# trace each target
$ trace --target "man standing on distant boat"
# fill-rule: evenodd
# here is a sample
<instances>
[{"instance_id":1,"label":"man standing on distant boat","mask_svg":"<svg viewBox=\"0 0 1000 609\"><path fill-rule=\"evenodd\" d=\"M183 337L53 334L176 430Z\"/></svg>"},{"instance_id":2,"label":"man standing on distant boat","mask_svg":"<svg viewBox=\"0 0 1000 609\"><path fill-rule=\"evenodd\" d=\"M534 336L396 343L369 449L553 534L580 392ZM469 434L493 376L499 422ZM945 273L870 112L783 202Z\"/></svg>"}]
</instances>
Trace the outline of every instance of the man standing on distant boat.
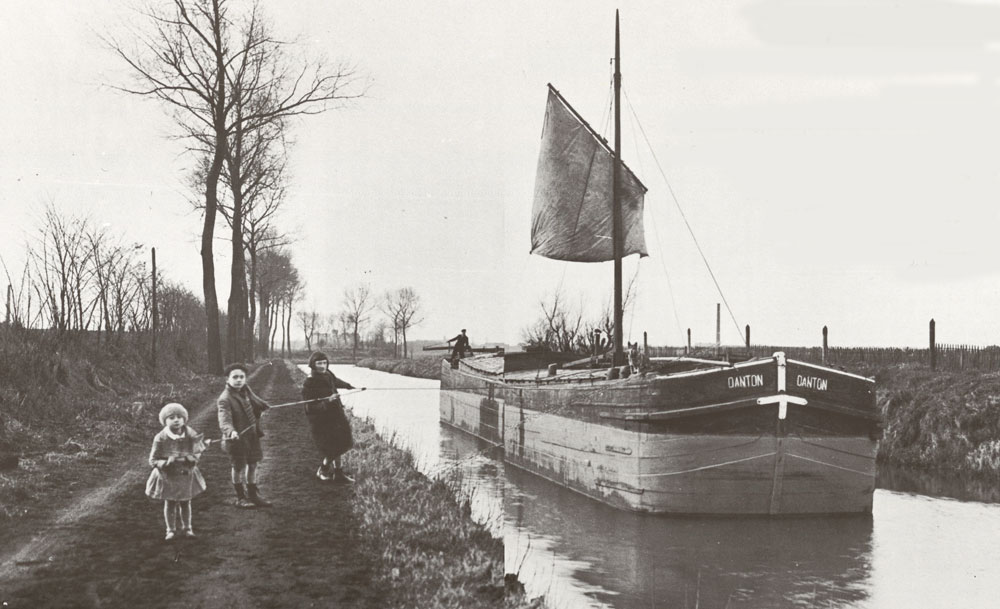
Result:
<instances>
[{"instance_id":1,"label":"man standing on distant boat","mask_svg":"<svg viewBox=\"0 0 1000 609\"><path fill-rule=\"evenodd\" d=\"M455 342L451 357L454 360L462 358L466 350L468 350L470 355L472 354L472 350L470 346L469 339L466 333L466 329L462 329L460 334L453 338L448 340L447 343Z\"/></svg>"}]
</instances>

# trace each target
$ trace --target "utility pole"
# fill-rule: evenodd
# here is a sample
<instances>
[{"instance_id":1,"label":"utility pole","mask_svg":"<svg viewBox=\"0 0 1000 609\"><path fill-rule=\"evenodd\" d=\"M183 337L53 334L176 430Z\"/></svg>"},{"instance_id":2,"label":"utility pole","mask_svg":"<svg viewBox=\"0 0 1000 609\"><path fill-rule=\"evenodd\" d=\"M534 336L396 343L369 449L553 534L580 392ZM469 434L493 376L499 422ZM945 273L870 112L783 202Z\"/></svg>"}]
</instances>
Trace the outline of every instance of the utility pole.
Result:
<instances>
[{"instance_id":1,"label":"utility pole","mask_svg":"<svg viewBox=\"0 0 1000 609\"><path fill-rule=\"evenodd\" d=\"M152 250L152 366L155 372L157 365L157 344L158 322L157 293L157 278L156 261L155 246Z\"/></svg>"}]
</instances>

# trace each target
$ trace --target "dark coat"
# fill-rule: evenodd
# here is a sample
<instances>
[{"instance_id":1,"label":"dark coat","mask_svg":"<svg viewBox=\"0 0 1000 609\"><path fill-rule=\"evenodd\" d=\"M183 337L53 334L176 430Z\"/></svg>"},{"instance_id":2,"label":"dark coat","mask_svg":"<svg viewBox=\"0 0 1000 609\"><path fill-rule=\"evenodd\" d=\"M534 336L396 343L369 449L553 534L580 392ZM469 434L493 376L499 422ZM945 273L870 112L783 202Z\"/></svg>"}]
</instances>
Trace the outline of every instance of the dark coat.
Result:
<instances>
[{"instance_id":1,"label":"dark coat","mask_svg":"<svg viewBox=\"0 0 1000 609\"><path fill-rule=\"evenodd\" d=\"M264 436L260 420L261 414L270 407L246 385L238 391L227 384L218 399L218 424L223 437L222 447L231 457L248 460L250 462L259 462L262 457L260 438ZM232 431L238 432L241 436L235 440L228 439Z\"/></svg>"},{"instance_id":2,"label":"dark coat","mask_svg":"<svg viewBox=\"0 0 1000 609\"><path fill-rule=\"evenodd\" d=\"M324 458L337 458L353 447L353 440L350 425L337 392L337 388L354 389L351 384L339 379L328 370L321 373L314 372L305 381L302 390L303 400L316 400L305 405L305 411L312 435L317 448ZM333 396L333 400L322 399Z\"/></svg>"}]
</instances>

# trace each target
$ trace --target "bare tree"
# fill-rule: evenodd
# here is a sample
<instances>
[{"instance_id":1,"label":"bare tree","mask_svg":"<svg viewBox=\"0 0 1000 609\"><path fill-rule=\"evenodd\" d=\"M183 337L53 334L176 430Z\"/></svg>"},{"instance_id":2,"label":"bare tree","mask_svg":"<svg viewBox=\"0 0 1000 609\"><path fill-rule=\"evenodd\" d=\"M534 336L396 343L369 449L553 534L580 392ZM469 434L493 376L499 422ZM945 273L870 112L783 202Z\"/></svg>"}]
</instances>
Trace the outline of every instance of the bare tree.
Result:
<instances>
[{"instance_id":1,"label":"bare tree","mask_svg":"<svg viewBox=\"0 0 1000 609\"><path fill-rule=\"evenodd\" d=\"M386 332L390 329L391 325L386 319L379 319L370 329L368 333L368 344L374 348L379 349L386 344Z\"/></svg>"},{"instance_id":2,"label":"bare tree","mask_svg":"<svg viewBox=\"0 0 1000 609\"><path fill-rule=\"evenodd\" d=\"M556 351L571 351L580 347L581 329L583 322L583 317L579 309L573 310L565 302L565 298L562 293L557 291L549 297L542 299L539 303L542 313L539 319L523 331L525 341L531 346L544 348Z\"/></svg>"},{"instance_id":3,"label":"bare tree","mask_svg":"<svg viewBox=\"0 0 1000 609\"><path fill-rule=\"evenodd\" d=\"M614 319L612 302L610 296L605 302L604 306L599 316L586 324L586 331L587 337L592 337L598 329L607 337L608 345L614 345ZM622 307L623 311L628 309L629 304L633 302L636 296L637 287L638 269L624 286L622 298ZM593 342L592 338L589 342L592 347ZM623 341L626 336L623 332Z\"/></svg>"},{"instance_id":4,"label":"bare tree","mask_svg":"<svg viewBox=\"0 0 1000 609\"><path fill-rule=\"evenodd\" d=\"M386 293L384 301L383 309L391 321L391 326L394 333L394 338L398 336L402 339L403 351L403 358L408 357L407 330L421 323L420 312L420 300L419 296L412 287L406 287ZM394 356L397 354L394 348Z\"/></svg>"},{"instance_id":5,"label":"bare tree","mask_svg":"<svg viewBox=\"0 0 1000 609\"><path fill-rule=\"evenodd\" d=\"M362 284L346 288L343 295L344 319L351 332L353 338L352 355L352 362L357 363L357 352L361 328L366 324L373 305L369 288Z\"/></svg>"},{"instance_id":6,"label":"bare tree","mask_svg":"<svg viewBox=\"0 0 1000 609\"><path fill-rule=\"evenodd\" d=\"M4 273L7 278L7 289L5 323L12 327L28 327L31 322L31 289L32 280L30 260L25 260L21 273L19 281L15 282L11 277L10 271L1 256L0 261L4 269Z\"/></svg>"},{"instance_id":7,"label":"bare tree","mask_svg":"<svg viewBox=\"0 0 1000 609\"><path fill-rule=\"evenodd\" d=\"M28 258L32 265L36 281L33 287L45 311L50 326L64 332L71 329L82 329L82 290L88 274L86 269L89 256L86 245L86 233L91 222L88 218L68 217L60 213L51 200L45 207L41 229L35 238L33 245L28 247Z\"/></svg>"},{"instance_id":8,"label":"bare tree","mask_svg":"<svg viewBox=\"0 0 1000 609\"><path fill-rule=\"evenodd\" d=\"M229 122L232 105L227 86L226 67L230 60L232 22L229 18L226 0L173 0L170 10L151 9L146 15L148 30L133 32L134 44L129 47L113 38L106 39L107 45L132 68L135 85L118 87L122 91L159 100L168 107L183 136L200 141L213 138L211 160L204 185L205 209L201 239L202 275L207 324L208 365L211 372L222 374L222 359L218 304L215 283L213 243L218 203L218 183L227 154Z\"/></svg>"},{"instance_id":9,"label":"bare tree","mask_svg":"<svg viewBox=\"0 0 1000 609\"><path fill-rule=\"evenodd\" d=\"M312 341L316 334L319 325L320 317L319 313L314 310L310 311L303 310L295 314L303 330L307 351L312 351Z\"/></svg>"},{"instance_id":10,"label":"bare tree","mask_svg":"<svg viewBox=\"0 0 1000 609\"><path fill-rule=\"evenodd\" d=\"M256 262L258 278L256 284L257 296L256 300L260 303L260 315L261 323L258 334L258 340L262 351L267 355L273 348L275 330L279 327L276 315L278 311L278 304L283 302L283 297L289 286L299 281L297 269L293 265L290 255L282 248L262 250Z\"/></svg>"},{"instance_id":11,"label":"bare tree","mask_svg":"<svg viewBox=\"0 0 1000 609\"><path fill-rule=\"evenodd\" d=\"M211 130L192 131L188 133L198 142L205 160L203 171L210 178L220 149L225 160L220 175L229 188L228 210L222 197L217 201L230 226L232 237L231 289L227 311L227 358L243 360L249 349L248 340L252 335L252 286L248 286L245 255L246 227L245 219L256 199L269 192L280 191L286 156L286 130L291 118L314 114L340 107L364 95L365 89L355 68L343 63L329 67L323 60L314 61L293 59L288 51L295 45L275 36L259 5L255 3L228 30L230 44L223 49L226 58L222 80L228 97L224 147L218 141L219 134ZM270 198L270 202L281 202L279 196Z\"/></svg>"}]
</instances>

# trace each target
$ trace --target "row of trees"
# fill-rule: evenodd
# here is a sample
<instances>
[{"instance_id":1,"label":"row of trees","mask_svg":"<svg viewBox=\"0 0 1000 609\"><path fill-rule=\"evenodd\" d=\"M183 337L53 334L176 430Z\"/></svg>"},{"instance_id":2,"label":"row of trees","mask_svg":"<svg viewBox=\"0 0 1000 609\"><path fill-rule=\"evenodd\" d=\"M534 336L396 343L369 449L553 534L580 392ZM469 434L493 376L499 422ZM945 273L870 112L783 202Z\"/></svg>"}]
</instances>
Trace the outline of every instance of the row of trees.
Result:
<instances>
[{"instance_id":1,"label":"row of trees","mask_svg":"<svg viewBox=\"0 0 1000 609\"><path fill-rule=\"evenodd\" d=\"M303 298L304 287L288 250L289 242L274 223L287 195L291 124L295 119L342 106L365 95L367 85L354 66L296 57L296 44L279 39L257 2L241 3L229 0L171 0L142 14L138 24L121 35L107 35L104 42L130 68L132 82L115 86L123 92L160 101L169 114L191 162L187 181L193 194L190 203L201 212L202 314L200 323L189 317L195 297L181 287L152 282L142 246L117 243L89 221L62 217L53 206L47 208L41 240L29 247L29 260L17 289L8 286L8 321L27 326L123 333L150 329L156 308L151 301L160 293L159 315L169 327L204 329L208 370L221 374L224 360L241 362L272 351L279 333L281 352L290 351L294 305ZM349 329L355 353L377 302L367 287L345 290L343 311L336 316L343 336ZM379 307L391 321L394 344L406 346L406 333L417 321L418 299L410 288L386 293ZM230 292L224 313L217 296L214 245L217 226L226 226L231 247ZM316 327L317 314L300 312L300 323Z\"/></svg>"},{"instance_id":2,"label":"row of trees","mask_svg":"<svg viewBox=\"0 0 1000 609\"><path fill-rule=\"evenodd\" d=\"M140 244L126 242L122 236L111 234L106 225L99 225L88 217L63 215L51 201L44 209L40 228L27 243L25 263L17 280L11 277L10 270L4 266L8 281L4 322L14 327L51 328L61 332L76 331L96 331L97 338L119 336L127 332L148 330L151 326L153 285L144 247ZM182 331L202 326L203 314L192 318L192 307L200 311L201 305L196 297L180 285L162 280L157 283L161 327L167 331Z\"/></svg>"},{"instance_id":3,"label":"row of trees","mask_svg":"<svg viewBox=\"0 0 1000 609\"><path fill-rule=\"evenodd\" d=\"M141 244L130 242L90 217L64 213L51 201L45 207L38 230L32 232L25 249L25 264L16 278L4 264L7 283L4 323L12 327L53 329L61 333L74 332L94 333L98 341L154 330L154 315L158 331L191 337L205 337L206 321L203 302L187 288L153 273L147 248ZM289 252L282 246L258 251L244 281L253 286L251 302L260 319L256 348L262 355L272 352L279 329L282 351L289 349L294 305L302 297L303 287Z\"/></svg>"},{"instance_id":4,"label":"row of trees","mask_svg":"<svg viewBox=\"0 0 1000 609\"><path fill-rule=\"evenodd\" d=\"M366 343L373 346L379 346L391 342L394 357L407 357L409 353L407 333L412 328L422 322L420 298L413 288L407 287L386 291L379 297L373 294L369 286L359 285L344 289L340 312L326 316L314 310L310 311L302 310L297 313L307 349L311 350L315 342L319 346L331 345L338 348L351 347L353 357L356 361L358 348Z\"/></svg>"},{"instance_id":5,"label":"row of trees","mask_svg":"<svg viewBox=\"0 0 1000 609\"><path fill-rule=\"evenodd\" d=\"M527 348L553 351L576 352L583 354L593 353L594 349L602 350L613 344L614 316L611 301L606 302L598 315L590 317L585 316L582 305L573 306L562 292L558 291L539 300L540 316L522 330L522 338ZM623 290L622 306L625 310L635 297L636 276L634 275Z\"/></svg>"},{"instance_id":6,"label":"row of trees","mask_svg":"<svg viewBox=\"0 0 1000 609\"><path fill-rule=\"evenodd\" d=\"M140 24L123 38L108 36L105 42L131 68L133 83L117 87L124 92L160 101L168 111L193 161L190 177L195 206L202 210L201 253L209 370L220 374L224 365L213 246L218 216L223 218L231 234L231 287L226 310L226 361L253 359L256 350L271 348L278 323L284 328L282 349L290 334L293 303L303 290L284 248L287 243L273 227L273 220L287 193L290 124L296 118L336 108L364 95L366 86L354 66L293 57L295 45L280 39L256 2L241 10L226 0L172 0L165 9L151 8Z\"/></svg>"}]
</instances>

